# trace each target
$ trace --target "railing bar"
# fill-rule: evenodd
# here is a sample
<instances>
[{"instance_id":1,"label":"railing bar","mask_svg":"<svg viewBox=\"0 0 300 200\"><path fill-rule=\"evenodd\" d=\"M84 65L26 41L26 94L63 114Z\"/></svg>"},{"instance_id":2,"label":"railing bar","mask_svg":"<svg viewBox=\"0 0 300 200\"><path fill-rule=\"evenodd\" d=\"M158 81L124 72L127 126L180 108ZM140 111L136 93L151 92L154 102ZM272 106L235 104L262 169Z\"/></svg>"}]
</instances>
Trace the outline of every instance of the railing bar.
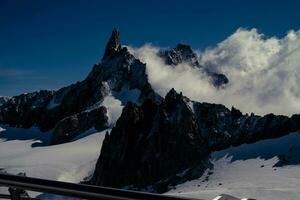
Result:
<instances>
[{"instance_id":1,"label":"railing bar","mask_svg":"<svg viewBox=\"0 0 300 200\"><path fill-rule=\"evenodd\" d=\"M80 184L69 183L56 181L33 178L4 174L0 174L0 185L4 185L10 187L14 187L22 189L40 192L47 193L51 193L66 196L84 198L90 199L115 200L175 200L194 200L190 198L188 198L171 196L140 192L117 189L102 187Z\"/></svg>"},{"instance_id":2,"label":"railing bar","mask_svg":"<svg viewBox=\"0 0 300 200\"><path fill-rule=\"evenodd\" d=\"M10 195L2 194L0 194L0 199L10 199L11 198Z\"/></svg>"}]
</instances>

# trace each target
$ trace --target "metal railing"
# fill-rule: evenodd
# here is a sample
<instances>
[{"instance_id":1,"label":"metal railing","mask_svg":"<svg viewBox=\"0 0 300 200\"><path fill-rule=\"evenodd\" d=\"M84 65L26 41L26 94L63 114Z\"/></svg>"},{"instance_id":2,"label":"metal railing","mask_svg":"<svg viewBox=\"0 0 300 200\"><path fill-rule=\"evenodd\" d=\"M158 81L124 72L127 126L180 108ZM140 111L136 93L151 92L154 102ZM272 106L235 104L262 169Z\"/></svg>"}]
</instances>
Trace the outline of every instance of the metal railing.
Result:
<instances>
[{"instance_id":1,"label":"metal railing","mask_svg":"<svg viewBox=\"0 0 300 200\"><path fill-rule=\"evenodd\" d=\"M4 186L10 188L26 191L34 191L44 193L48 193L52 194L78 198L83 199L100 200L197 200L195 199L172 196L141 192L131 191L126 190L103 187L87 185L83 184L77 184L57 181L34 178L22 176L12 175L0 173L0 186ZM0 199L15 199L10 195L0 194ZM19 198L22 199L35 199L34 198L27 198Z\"/></svg>"}]
</instances>

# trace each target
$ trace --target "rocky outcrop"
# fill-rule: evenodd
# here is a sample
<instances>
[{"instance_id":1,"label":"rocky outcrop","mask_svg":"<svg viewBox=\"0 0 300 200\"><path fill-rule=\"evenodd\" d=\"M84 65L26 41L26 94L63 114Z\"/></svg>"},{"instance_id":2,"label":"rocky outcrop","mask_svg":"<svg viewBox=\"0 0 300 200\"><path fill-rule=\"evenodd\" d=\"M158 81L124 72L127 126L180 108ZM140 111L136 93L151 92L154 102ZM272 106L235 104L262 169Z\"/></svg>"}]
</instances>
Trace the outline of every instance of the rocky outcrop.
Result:
<instances>
[{"instance_id":1,"label":"rocky outcrop","mask_svg":"<svg viewBox=\"0 0 300 200\"><path fill-rule=\"evenodd\" d=\"M111 90L116 91L120 91L124 85L128 85L130 89L137 89L141 91L141 94L139 98L141 102L149 98L157 101L161 101L161 97L155 93L148 81L148 77L146 73L146 65L129 53L128 49L125 47L121 47L121 45L117 43L119 33L114 30L112 35L107 45L105 53L101 63L95 65L86 79L91 81L100 80L106 82Z\"/></svg>"},{"instance_id":2,"label":"rocky outcrop","mask_svg":"<svg viewBox=\"0 0 300 200\"><path fill-rule=\"evenodd\" d=\"M4 103L0 107L0 123L8 124L12 126L28 128L28 127L35 126L41 123L42 119L45 114L44 109L49 102L55 92L43 90L37 92L21 94L21 95L13 97L9 99Z\"/></svg>"},{"instance_id":3,"label":"rocky outcrop","mask_svg":"<svg viewBox=\"0 0 300 200\"><path fill-rule=\"evenodd\" d=\"M104 60L108 58L108 57L112 55L116 52L118 52L121 48L121 46L119 40L119 32L118 30L114 28L112 32L111 36L106 46L103 58L101 59Z\"/></svg>"},{"instance_id":4,"label":"rocky outcrop","mask_svg":"<svg viewBox=\"0 0 300 200\"><path fill-rule=\"evenodd\" d=\"M10 99L10 97L0 96L0 107Z\"/></svg>"},{"instance_id":5,"label":"rocky outcrop","mask_svg":"<svg viewBox=\"0 0 300 200\"><path fill-rule=\"evenodd\" d=\"M227 77L223 74L212 71L211 70L200 65L197 54L195 53L189 45L181 44L179 43L175 48L159 51L158 55L163 58L166 64L171 66L175 66L182 63L186 63L191 66L200 70L204 73L210 78L211 82L214 86L218 88L220 87L224 87L229 81Z\"/></svg>"},{"instance_id":6,"label":"rocky outcrop","mask_svg":"<svg viewBox=\"0 0 300 200\"><path fill-rule=\"evenodd\" d=\"M106 128L108 128L109 124L108 123L107 111L105 107L101 106L100 108L92 109L94 110L82 112L65 118L57 123L54 129L54 135L53 135L51 143L54 144L58 144L66 142L68 142L77 136L83 133L88 130L92 127L100 131Z\"/></svg>"},{"instance_id":7,"label":"rocky outcrop","mask_svg":"<svg viewBox=\"0 0 300 200\"><path fill-rule=\"evenodd\" d=\"M124 108L123 112L116 125L112 130L110 134L106 134L105 139L103 143L100 157L98 161L92 183L110 187L124 187L132 189L147 189L148 191L163 192L167 191L170 185L174 185L186 180L198 177L209 166L208 157L208 147L198 130L196 121L191 110L185 102L185 98L181 94L177 94L175 90L171 90L162 103L158 104L150 100L147 101L140 106L130 103Z\"/></svg>"},{"instance_id":8,"label":"rocky outcrop","mask_svg":"<svg viewBox=\"0 0 300 200\"><path fill-rule=\"evenodd\" d=\"M201 130L202 135L208 142L209 146L212 151L225 149L231 146L236 146L245 143L250 143L265 139L274 138L282 136L300 129L300 115L294 115L290 118L286 116L270 114L263 116L258 116L253 114L249 115L248 114L244 115L238 110L234 108L230 110L225 107L226 106L216 104L202 103L194 102L194 111L198 126Z\"/></svg>"},{"instance_id":9,"label":"rocky outcrop","mask_svg":"<svg viewBox=\"0 0 300 200\"><path fill-rule=\"evenodd\" d=\"M125 85L132 89L136 89L140 91L139 101L142 103L147 99L151 99L157 102L161 101L161 97L155 93L148 81L146 70L146 65L130 54L126 47L122 47L119 41L119 32L114 29L106 47L102 60L99 64L95 64L92 70L85 80L76 83L66 87L62 88L57 91L42 91L34 93L24 94L13 98L7 102L4 102L0 109L0 123L8 124L11 126L27 128L34 126L40 127L42 131L53 129L53 144L69 141L80 132L88 129L94 127L99 130L108 127L108 119L103 116L107 111L99 110L105 97L112 92L121 90ZM85 113L91 113L92 116L99 111L104 121L98 124ZM78 120L86 121L85 125L80 124L76 124Z\"/></svg>"},{"instance_id":10,"label":"rocky outcrop","mask_svg":"<svg viewBox=\"0 0 300 200\"><path fill-rule=\"evenodd\" d=\"M56 91L42 91L20 95L13 97L7 102L0 107L0 123L9 124L10 126L28 128L34 126L40 127L43 132L53 128L59 121L67 117L83 111L92 107L96 104L99 104L107 94L106 87L103 82L94 82L85 80Z\"/></svg>"},{"instance_id":11,"label":"rocky outcrop","mask_svg":"<svg viewBox=\"0 0 300 200\"><path fill-rule=\"evenodd\" d=\"M140 106L130 103L124 108L123 112L116 125L109 135L107 132L91 183L98 185L156 192L165 192L173 186L187 180L196 178L202 175L202 172L210 166L208 159L210 152L227 148L233 145L239 145L245 143L250 143L265 139L279 137L289 133L300 130L300 115L295 115L290 118L285 116L277 116L273 114L266 115L262 117L253 114L249 115L243 115L239 110L232 108L231 110L222 105L216 104L193 102L186 97L172 89L161 103L156 103L150 100L144 103Z\"/></svg>"},{"instance_id":12,"label":"rocky outcrop","mask_svg":"<svg viewBox=\"0 0 300 200\"><path fill-rule=\"evenodd\" d=\"M176 47L171 49L165 50L159 52L159 56L163 58L164 59L166 64L171 65L177 65L181 63L187 63L195 67L201 67L198 61L198 59L197 55L192 49L189 45L187 45L179 43Z\"/></svg>"},{"instance_id":13,"label":"rocky outcrop","mask_svg":"<svg viewBox=\"0 0 300 200\"><path fill-rule=\"evenodd\" d=\"M61 120L69 116L71 116L84 111L99 107L105 96L107 96L109 92L105 83L101 81L92 81L87 79L85 80L61 89L56 92L51 99L48 104L45 108L46 115L42 122L43 122L40 126L42 130L48 130L53 128Z\"/></svg>"}]
</instances>

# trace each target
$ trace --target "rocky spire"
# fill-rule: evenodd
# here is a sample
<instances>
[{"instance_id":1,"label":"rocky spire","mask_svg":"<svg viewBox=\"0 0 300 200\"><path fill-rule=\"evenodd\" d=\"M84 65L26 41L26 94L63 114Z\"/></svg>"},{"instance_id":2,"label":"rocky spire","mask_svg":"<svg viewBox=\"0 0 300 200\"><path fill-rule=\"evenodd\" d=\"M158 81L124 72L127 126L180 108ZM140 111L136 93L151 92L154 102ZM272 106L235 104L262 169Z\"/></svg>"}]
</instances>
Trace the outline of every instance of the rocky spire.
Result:
<instances>
[{"instance_id":1,"label":"rocky spire","mask_svg":"<svg viewBox=\"0 0 300 200\"><path fill-rule=\"evenodd\" d=\"M176 47L175 46L174 50L179 51L185 54L192 55L194 55L195 54L192 49L191 46L185 44L179 43L178 43Z\"/></svg>"},{"instance_id":2,"label":"rocky spire","mask_svg":"<svg viewBox=\"0 0 300 200\"><path fill-rule=\"evenodd\" d=\"M173 87L166 95L165 98L165 102L169 103L174 102L172 103L180 102L183 98L182 92L178 93L177 92Z\"/></svg>"},{"instance_id":3,"label":"rocky spire","mask_svg":"<svg viewBox=\"0 0 300 200\"><path fill-rule=\"evenodd\" d=\"M119 32L115 27L112 32L111 36L106 46L106 47L103 58L101 59L103 60L105 59L112 54L120 50L121 44L120 46L119 39Z\"/></svg>"}]
</instances>

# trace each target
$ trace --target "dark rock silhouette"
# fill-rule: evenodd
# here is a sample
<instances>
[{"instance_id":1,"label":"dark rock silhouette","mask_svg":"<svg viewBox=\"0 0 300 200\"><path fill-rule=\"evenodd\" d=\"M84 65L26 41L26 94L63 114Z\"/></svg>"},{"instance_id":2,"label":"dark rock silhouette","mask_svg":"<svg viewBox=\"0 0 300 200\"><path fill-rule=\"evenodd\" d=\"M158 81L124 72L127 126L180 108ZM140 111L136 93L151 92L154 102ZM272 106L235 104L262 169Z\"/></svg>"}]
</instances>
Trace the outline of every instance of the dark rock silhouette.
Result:
<instances>
[{"instance_id":1,"label":"dark rock silhouette","mask_svg":"<svg viewBox=\"0 0 300 200\"><path fill-rule=\"evenodd\" d=\"M197 124L192 112L185 102L185 98L181 94L177 94L175 90L171 90L166 96L165 100L158 104L149 99L140 106L130 103L124 108L123 112L116 125L110 133L106 135L92 182L94 184L112 187L125 187L128 189L147 189L156 192L164 192L168 190L170 185L175 185L186 180L196 178L201 175L206 168L210 166L208 159L209 150L207 144L204 139L198 131Z\"/></svg>"},{"instance_id":2,"label":"dark rock silhouette","mask_svg":"<svg viewBox=\"0 0 300 200\"><path fill-rule=\"evenodd\" d=\"M7 102L10 98L9 97L1 96L0 97L0 106Z\"/></svg>"},{"instance_id":3,"label":"dark rock silhouette","mask_svg":"<svg viewBox=\"0 0 300 200\"><path fill-rule=\"evenodd\" d=\"M211 82L214 86L218 88L220 87L224 87L229 81L227 77L223 74L212 71L211 70L200 65L197 55L192 49L191 46L184 44L179 43L175 48L167 49L168 50L163 50L158 53L158 55L164 59L166 64L171 66L175 66L182 63L186 63L193 67L194 67L200 70L204 73L210 78Z\"/></svg>"},{"instance_id":4,"label":"dark rock silhouette","mask_svg":"<svg viewBox=\"0 0 300 200\"><path fill-rule=\"evenodd\" d=\"M121 49L121 46L119 42L119 32L115 27L112 32L111 36L106 46L103 58L101 59L104 60L108 58L108 57L117 52Z\"/></svg>"},{"instance_id":5,"label":"dark rock silhouette","mask_svg":"<svg viewBox=\"0 0 300 200\"><path fill-rule=\"evenodd\" d=\"M40 90L42 91L37 92L22 94L18 96L13 97L9 99L2 105L0 105L0 122L6 124L17 127L21 127L28 128L42 122L42 119L44 115L44 109L47 105L52 97L53 97L54 91Z\"/></svg>"},{"instance_id":6,"label":"dark rock silhouette","mask_svg":"<svg viewBox=\"0 0 300 200\"><path fill-rule=\"evenodd\" d=\"M112 130L111 133L106 135L91 183L98 185L156 192L164 192L170 189L174 186L184 181L197 178L201 176L204 170L211 166L208 160L209 154L213 151L225 149L232 146L255 142L263 139L279 137L300 129L299 115L295 115L290 118L285 116L278 116L271 114L262 117L253 114L249 115L244 115L238 110L234 108L230 110L222 105L206 103L193 102L184 96L171 89L161 103L156 103L150 100L145 102L140 106L130 103L125 107L116 125Z\"/></svg>"},{"instance_id":7,"label":"dark rock silhouette","mask_svg":"<svg viewBox=\"0 0 300 200\"><path fill-rule=\"evenodd\" d=\"M65 118L57 123L54 129L54 133L55 133L52 138L52 144L58 144L62 143L67 142L71 139L69 138L74 138L85 131L94 126L97 130L101 131L109 126L106 108L103 106L99 107L101 108L94 109L88 112L82 112Z\"/></svg>"}]
</instances>

